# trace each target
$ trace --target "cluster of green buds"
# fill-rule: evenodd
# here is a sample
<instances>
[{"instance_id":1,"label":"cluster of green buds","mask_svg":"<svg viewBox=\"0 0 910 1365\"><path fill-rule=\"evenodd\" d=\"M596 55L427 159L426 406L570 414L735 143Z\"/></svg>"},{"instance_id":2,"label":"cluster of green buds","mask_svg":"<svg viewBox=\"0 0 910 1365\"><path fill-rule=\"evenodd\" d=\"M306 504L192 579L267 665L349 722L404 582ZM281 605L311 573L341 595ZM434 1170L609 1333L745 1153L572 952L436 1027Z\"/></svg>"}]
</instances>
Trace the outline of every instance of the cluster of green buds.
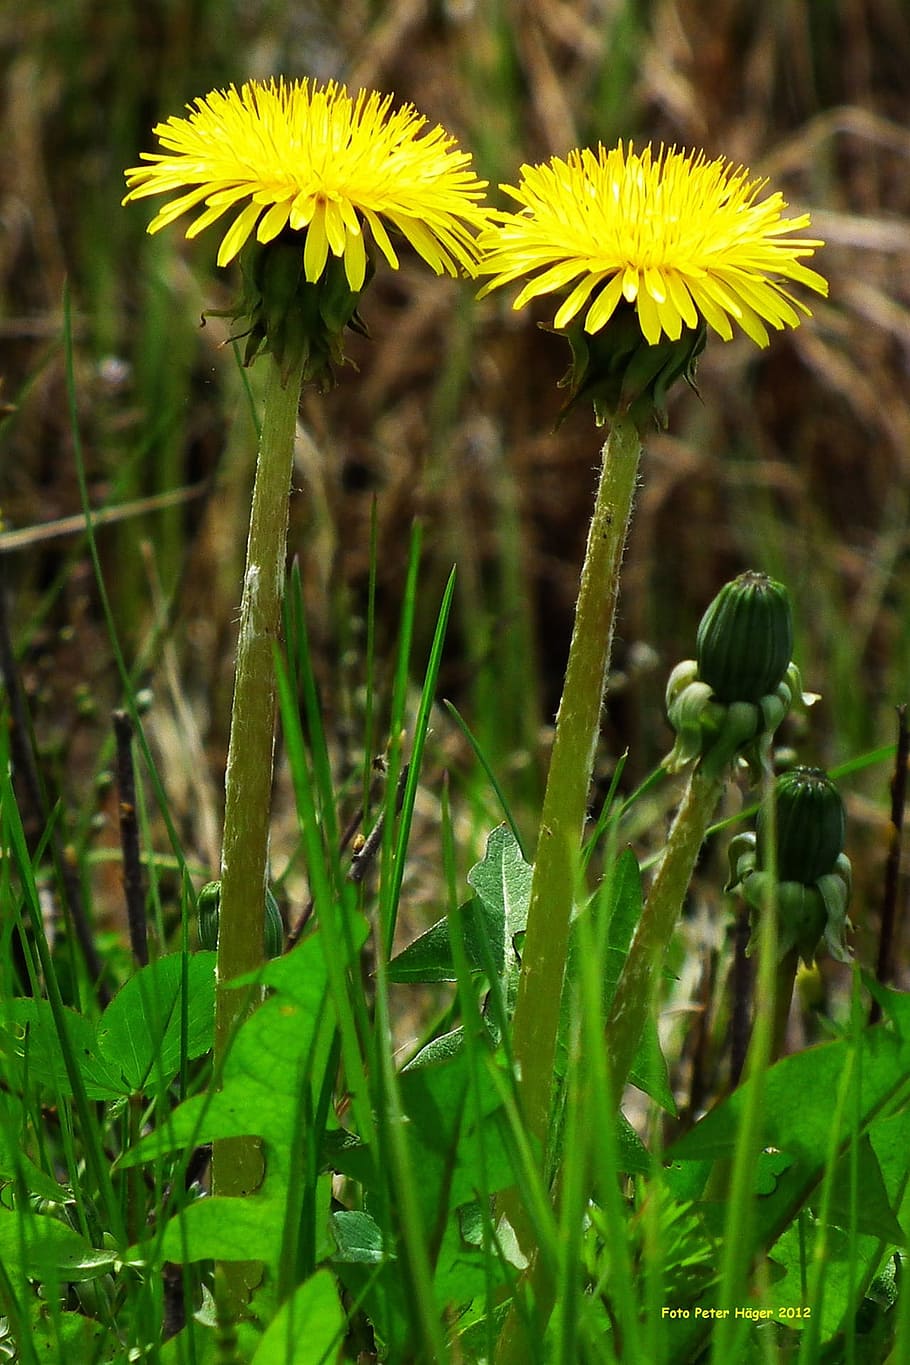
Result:
<instances>
[{"instance_id":1,"label":"cluster of green buds","mask_svg":"<svg viewBox=\"0 0 910 1365\"><path fill-rule=\"evenodd\" d=\"M778 777L772 796L773 807L764 804L759 813L755 832L738 835L731 842L729 852L731 874L726 889L738 891L755 912L770 901L777 905L780 959L794 951L810 966L822 944L837 961L851 961L845 938L851 883L851 863L843 851L845 836L845 811L839 791L822 770L800 766Z\"/></svg>"},{"instance_id":2,"label":"cluster of green buds","mask_svg":"<svg viewBox=\"0 0 910 1365\"><path fill-rule=\"evenodd\" d=\"M672 670L666 689L667 714L677 739L663 765L673 773L696 760L707 777L719 777L738 754L748 762L754 780L768 769L771 739L795 699L802 696L799 672L791 659L793 632L791 604L786 588L760 572L748 571L725 585L710 604L697 630L696 659L683 661Z\"/></svg>"},{"instance_id":3,"label":"cluster of green buds","mask_svg":"<svg viewBox=\"0 0 910 1365\"><path fill-rule=\"evenodd\" d=\"M197 929L200 948L214 952L217 947L221 892L221 882L217 880L206 883L201 889L197 898ZM284 927L279 906L271 889L267 887L265 894L264 927L264 943L266 957L270 959L282 955L284 944Z\"/></svg>"}]
</instances>

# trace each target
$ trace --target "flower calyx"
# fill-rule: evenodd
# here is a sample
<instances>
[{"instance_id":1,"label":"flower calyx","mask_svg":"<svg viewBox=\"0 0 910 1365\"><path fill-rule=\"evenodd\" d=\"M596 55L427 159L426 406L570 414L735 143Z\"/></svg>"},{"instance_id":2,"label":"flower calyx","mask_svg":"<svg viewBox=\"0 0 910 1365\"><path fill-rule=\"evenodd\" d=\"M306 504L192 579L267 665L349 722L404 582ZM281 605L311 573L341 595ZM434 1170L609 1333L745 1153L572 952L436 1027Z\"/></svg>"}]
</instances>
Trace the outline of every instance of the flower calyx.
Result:
<instances>
[{"instance_id":1,"label":"flower calyx","mask_svg":"<svg viewBox=\"0 0 910 1365\"><path fill-rule=\"evenodd\" d=\"M707 328L703 321L694 328L685 328L677 341L666 337L650 345L644 337L634 308L629 304L619 307L603 331L590 334L579 321L563 328L545 327L568 340L572 354L572 364L558 385L568 390L569 396L559 415L559 424L581 401L591 401L594 407L596 424L600 427L618 415L628 413L642 430L652 419L661 429L667 425L667 402L669 390L681 378L696 392L695 377L698 358L705 347Z\"/></svg>"},{"instance_id":2,"label":"flower calyx","mask_svg":"<svg viewBox=\"0 0 910 1365\"><path fill-rule=\"evenodd\" d=\"M361 292L350 290L343 262L330 254L320 278L314 283L306 279L303 247L299 233L287 232L265 245L250 240L239 257L243 278L243 294L229 315L236 320L246 319L244 364L249 366L259 354L272 353L285 383L292 374L302 371L303 382L313 382L322 393L334 385L334 367L347 363L344 351L344 333L347 328L362 335L368 335L357 310ZM373 273L369 260L364 288Z\"/></svg>"},{"instance_id":3,"label":"flower calyx","mask_svg":"<svg viewBox=\"0 0 910 1365\"><path fill-rule=\"evenodd\" d=\"M852 960L844 937L849 924L847 914L852 882L851 862L844 852L845 814L840 792L821 769L799 767L778 777L772 798L775 815L773 821L767 804L759 813L755 833L743 833L732 839L729 851L730 877L725 890L739 892L755 913L768 903L777 905L779 959L795 951L809 967L823 946L835 960L848 964Z\"/></svg>"},{"instance_id":4,"label":"flower calyx","mask_svg":"<svg viewBox=\"0 0 910 1365\"><path fill-rule=\"evenodd\" d=\"M802 697L800 674L790 657L793 639L792 614L787 589L764 575L750 570L725 585L708 607L697 630L697 659L684 661L674 668L667 683L666 702L668 717L677 739L663 766L673 773L697 760L706 775L717 778L740 755L748 764L754 781L768 770L771 739L796 698Z\"/></svg>"}]
</instances>

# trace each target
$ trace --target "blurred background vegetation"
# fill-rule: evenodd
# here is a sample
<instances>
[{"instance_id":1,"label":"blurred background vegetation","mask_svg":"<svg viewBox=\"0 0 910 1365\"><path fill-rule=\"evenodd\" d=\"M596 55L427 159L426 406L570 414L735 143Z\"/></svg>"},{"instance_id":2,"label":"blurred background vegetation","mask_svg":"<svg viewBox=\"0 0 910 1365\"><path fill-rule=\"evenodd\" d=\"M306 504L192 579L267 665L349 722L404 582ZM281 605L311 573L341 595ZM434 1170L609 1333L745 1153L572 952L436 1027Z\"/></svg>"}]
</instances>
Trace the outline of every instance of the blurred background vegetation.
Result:
<instances>
[{"instance_id":1,"label":"blurred background vegetation","mask_svg":"<svg viewBox=\"0 0 910 1365\"><path fill-rule=\"evenodd\" d=\"M120 207L124 169L153 147L152 126L210 89L251 77L314 75L393 92L454 132L492 184L516 180L519 166L597 140L663 141L740 161L784 191L793 212L811 211L831 298L813 303L813 319L759 353L749 340L711 341L699 369L699 395L676 393L667 430L650 436L625 570L611 693L598 768L604 788L621 752L630 749L622 785L631 790L670 747L661 697L669 668L692 653L696 621L723 580L750 566L783 578L794 597L803 681L823 699L790 733L802 760L832 767L894 740L894 706L910 697L910 8L904 0L508 0L264 0L30 0L0 13L0 401L0 560L12 634L50 794L72 841L97 856L92 891L97 914L118 919L119 879L102 852L116 846L109 714L122 695L83 534L55 524L81 513L62 335L64 289L71 299L76 403L92 506L126 511L97 530L103 568L126 659L149 694L148 728L182 838L200 873L216 866L233 647L255 442L250 400L258 375L239 371L225 321L202 313L230 305L235 276L213 266L218 232L186 244L180 227L148 238L149 204ZM335 392L304 396L290 545L301 564L340 791L361 760L365 615L373 499L377 512L377 687L390 677L411 523L423 520L424 547L415 659L422 666L446 574L458 563L458 596L440 685L477 734L533 843L535 811L562 674L600 442L588 412L576 411L556 430L568 352L538 325L548 310L513 312L506 291L478 304L470 287L433 276L406 254L398 274L381 267L362 307L372 339L355 338ZM878 763L847 782L860 956L873 940L887 837L888 763ZM439 710L423 780L430 795L449 768L463 819L465 865L499 814L455 725ZM433 810L428 800L427 834L415 844L415 899L440 902ZM274 853L282 853L279 793Z\"/></svg>"}]
</instances>

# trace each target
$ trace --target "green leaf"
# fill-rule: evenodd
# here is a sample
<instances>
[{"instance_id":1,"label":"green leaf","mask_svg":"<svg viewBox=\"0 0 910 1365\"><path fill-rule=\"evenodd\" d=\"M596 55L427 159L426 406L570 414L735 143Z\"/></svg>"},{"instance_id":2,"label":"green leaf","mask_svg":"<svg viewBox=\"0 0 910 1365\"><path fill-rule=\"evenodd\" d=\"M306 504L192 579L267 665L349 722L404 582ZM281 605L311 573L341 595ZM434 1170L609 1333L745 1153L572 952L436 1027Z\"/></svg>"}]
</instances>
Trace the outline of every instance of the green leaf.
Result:
<instances>
[{"instance_id":1,"label":"green leaf","mask_svg":"<svg viewBox=\"0 0 910 1365\"><path fill-rule=\"evenodd\" d=\"M438 921L410 944L388 964L388 980L398 983L449 982L457 979L451 943L449 919L445 918ZM466 954L470 967L482 972L490 954L497 972L502 972L502 924L478 897L474 897L454 911L461 917Z\"/></svg>"},{"instance_id":2,"label":"green leaf","mask_svg":"<svg viewBox=\"0 0 910 1365\"><path fill-rule=\"evenodd\" d=\"M337 1249L331 1260L337 1262L372 1265L379 1264L386 1259L383 1247L381 1228L368 1213L358 1210L342 1210L332 1215L331 1230Z\"/></svg>"},{"instance_id":3,"label":"green leaf","mask_svg":"<svg viewBox=\"0 0 910 1365\"><path fill-rule=\"evenodd\" d=\"M772 1192L757 1199L753 1249L768 1248L803 1207L822 1177L831 1142L831 1098L839 1094L846 1069L860 1093L847 1101L846 1112L855 1117L856 1135L866 1132L886 1103L906 1096L910 1066L910 1049L894 1034L880 1026L865 1029L857 1040L835 1042L813 1047L780 1061L764 1076L761 1147L774 1149L791 1157L791 1164L779 1173ZM675 1163L731 1157L751 1082L746 1082L673 1145L669 1154ZM845 1129L839 1151L847 1150L851 1134ZM714 1210L719 1219L724 1213L719 1205Z\"/></svg>"},{"instance_id":4,"label":"green leaf","mask_svg":"<svg viewBox=\"0 0 910 1365\"><path fill-rule=\"evenodd\" d=\"M97 1027L98 1052L112 1074L120 1076L124 1094L163 1090L170 1082L180 1066L184 973L186 966L187 1058L196 1058L211 1049L214 1023L215 953L201 952L186 956L179 953L164 957L137 972L120 990L105 1011Z\"/></svg>"},{"instance_id":5,"label":"green leaf","mask_svg":"<svg viewBox=\"0 0 910 1365\"><path fill-rule=\"evenodd\" d=\"M24 1150L23 1106L11 1096L0 1094L0 1181L12 1181L21 1180L29 1193L63 1204L73 1198L71 1187L60 1184L36 1165Z\"/></svg>"},{"instance_id":6,"label":"green leaf","mask_svg":"<svg viewBox=\"0 0 910 1365\"><path fill-rule=\"evenodd\" d=\"M845 1318L860 1295L861 1287L881 1257L881 1245L877 1238L859 1234L851 1239L841 1228L829 1227L824 1242L824 1294L820 1338L822 1342L830 1341L843 1325ZM787 1315L787 1310L800 1310L806 1305L806 1288L812 1281L813 1250L820 1231L814 1218L804 1213L784 1231L769 1252L770 1261L785 1272L772 1277L763 1305L783 1314L790 1330L801 1331L809 1325L809 1320Z\"/></svg>"},{"instance_id":7,"label":"green leaf","mask_svg":"<svg viewBox=\"0 0 910 1365\"><path fill-rule=\"evenodd\" d=\"M73 1092L66 1066L64 1052L50 1005L46 1000L33 998L15 998L0 1005L0 1049L20 1087L36 1084L62 1097L72 1097ZM124 1092L117 1076L97 1054L95 1030L92 1022L65 1006L62 1012L65 1023L68 1047L83 1078L88 1098L109 1101L121 1097Z\"/></svg>"},{"instance_id":8,"label":"green leaf","mask_svg":"<svg viewBox=\"0 0 910 1365\"><path fill-rule=\"evenodd\" d=\"M47 1305L41 1305L36 1313L33 1309L30 1327L35 1356L38 1361L55 1362L90 1362L94 1365L115 1365L123 1359L120 1344L111 1340L112 1334L109 1329L93 1319L76 1312L48 1312Z\"/></svg>"},{"instance_id":9,"label":"green leaf","mask_svg":"<svg viewBox=\"0 0 910 1365\"><path fill-rule=\"evenodd\" d=\"M296 1288L290 1297L279 1309L265 1333L253 1358L252 1365L317 1365L339 1359L345 1331L345 1316L340 1304L333 1277L329 1271L322 1269Z\"/></svg>"},{"instance_id":10,"label":"green leaf","mask_svg":"<svg viewBox=\"0 0 910 1365\"><path fill-rule=\"evenodd\" d=\"M423 1066L446 1061L460 1053L464 1047L465 1041L463 1025L449 1032L434 1038L419 1051L407 1064L403 1069L402 1074Z\"/></svg>"},{"instance_id":11,"label":"green leaf","mask_svg":"<svg viewBox=\"0 0 910 1365\"><path fill-rule=\"evenodd\" d=\"M508 976L517 964L517 939L526 929L532 869L523 859L518 843L508 826L502 824L489 834L484 858L470 870L467 880L477 894L455 912L461 917L465 950L470 968L488 973L491 967L498 977ZM439 920L390 962L387 975L394 983L455 981L457 976L451 942L448 917Z\"/></svg>"},{"instance_id":12,"label":"green leaf","mask_svg":"<svg viewBox=\"0 0 910 1365\"><path fill-rule=\"evenodd\" d=\"M306 1116L316 1113L336 1030L336 1015L330 999L321 931L305 939L292 952L265 965L262 977L275 991L240 1028L226 1060L222 1090L191 1098L164 1118L160 1126L119 1159L122 1166L134 1165L206 1140L245 1135L262 1137L266 1145L265 1175L257 1193L243 1200L197 1200L169 1223L163 1237L167 1254L178 1260L215 1259L261 1260L277 1273L287 1232L288 1202L300 1199L299 1187L290 1183L302 1140L321 1145L323 1135L306 1128ZM319 1226L326 1244L322 1254L328 1254L328 1203L331 1181L328 1175L317 1183L317 1197L326 1204ZM357 932L364 941L368 928L358 917Z\"/></svg>"},{"instance_id":13,"label":"green leaf","mask_svg":"<svg viewBox=\"0 0 910 1365\"><path fill-rule=\"evenodd\" d=\"M55 1218L34 1214L24 1210L11 1211L0 1209L0 1260L8 1273L16 1272L37 1280L54 1282L87 1280L112 1269L116 1258L110 1251L97 1251L79 1234Z\"/></svg>"},{"instance_id":14,"label":"green leaf","mask_svg":"<svg viewBox=\"0 0 910 1365\"><path fill-rule=\"evenodd\" d=\"M606 1015L609 1011L642 910L643 896L640 867L633 851L626 848L617 858L603 895L594 898L590 908L594 914L609 914L603 982L603 1008ZM630 1072L629 1080L671 1115L676 1115L675 1101L670 1083L668 1067L661 1048L656 1022L648 1015ZM578 920L572 926L566 979L571 983L577 971ZM572 997L566 996L562 1033L566 1036Z\"/></svg>"},{"instance_id":15,"label":"green leaf","mask_svg":"<svg viewBox=\"0 0 910 1365\"><path fill-rule=\"evenodd\" d=\"M501 926L499 939L491 940L491 946L498 954L501 941L504 971L508 972L515 962L517 950L516 937L524 934L526 928L533 868L523 858L518 843L508 826L504 824L494 829L488 837L484 858L470 870L467 879L492 917L495 924Z\"/></svg>"},{"instance_id":16,"label":"green leaf","mask_svg":"<svg viewBox=\"0 0 910 1365\"><path fill-rule=\"evenodd\" d=\"M860 1138L856 1155L856 1193L855 1210L851 1208L851 1191L853 1156L851 1150L845 1151L833 1173L828 1210L830 1223L848 1231L854 1218L856 1231L891 1245L906 1247L907 1237L894 1213L875 1152L868 1133ZM904 1160L905 1172L910 1156L910 1149L905 1149ZM818 1199L814 1199L811 1204L817 1212Z\"/></svg>"}]
</instances>

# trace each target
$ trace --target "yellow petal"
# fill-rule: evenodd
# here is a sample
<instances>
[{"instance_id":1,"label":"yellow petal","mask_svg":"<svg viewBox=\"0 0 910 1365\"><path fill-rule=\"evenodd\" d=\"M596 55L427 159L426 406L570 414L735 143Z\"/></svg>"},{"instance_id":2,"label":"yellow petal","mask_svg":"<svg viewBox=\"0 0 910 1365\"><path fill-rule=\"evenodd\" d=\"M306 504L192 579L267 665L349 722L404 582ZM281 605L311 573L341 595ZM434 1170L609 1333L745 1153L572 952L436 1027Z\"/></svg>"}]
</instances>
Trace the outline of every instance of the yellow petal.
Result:
<instances>
[{"instance_id":1,"label":"yellow petal","mask_svg":"<svg viewBox=\"0 0 910 1365\"><path fill-rule=\"evenodd\" d=\"M256 204L249 204L236 218L223 239L218 251L217 262L221 267L228 264L236 255L246 242L262 211L260 206Z\"/></svg>"}]
</instances>

